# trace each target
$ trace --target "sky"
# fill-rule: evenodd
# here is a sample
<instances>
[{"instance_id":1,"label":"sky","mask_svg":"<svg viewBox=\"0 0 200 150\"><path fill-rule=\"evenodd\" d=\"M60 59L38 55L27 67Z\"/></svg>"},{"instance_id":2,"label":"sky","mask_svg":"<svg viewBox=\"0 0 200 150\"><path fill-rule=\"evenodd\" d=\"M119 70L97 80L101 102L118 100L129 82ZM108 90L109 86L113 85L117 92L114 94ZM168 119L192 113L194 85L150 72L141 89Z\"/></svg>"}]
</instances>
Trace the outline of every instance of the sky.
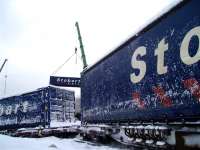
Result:
<instances>
[{"instance_id":1,"label":"sky","mask_svg":"<svg viewBox=\"0 0 200 150\"><path fill-rule=\"evenodd\" d=\"M111 51L121 43L138 31L143 26L171 5L180 0L108 0L36 0L0 0L0 66L3 62L5 58L9 59L0 75L0 98L18 94L49 85L49 79L50 75L74 77L80 77L80 73L82 70L82 62L80 58L81 57L75 22L78 21L80 28L86 55L87 63L90 65L94 63L103 56ZM60 70L55 74L51 74L73 54L76 46L78 50L77 62L75 56ZM76 91L76 96L80 95L80 88L71 89ZM4 78L6 74L8 78Z\"/></svg>"}]
</instances>

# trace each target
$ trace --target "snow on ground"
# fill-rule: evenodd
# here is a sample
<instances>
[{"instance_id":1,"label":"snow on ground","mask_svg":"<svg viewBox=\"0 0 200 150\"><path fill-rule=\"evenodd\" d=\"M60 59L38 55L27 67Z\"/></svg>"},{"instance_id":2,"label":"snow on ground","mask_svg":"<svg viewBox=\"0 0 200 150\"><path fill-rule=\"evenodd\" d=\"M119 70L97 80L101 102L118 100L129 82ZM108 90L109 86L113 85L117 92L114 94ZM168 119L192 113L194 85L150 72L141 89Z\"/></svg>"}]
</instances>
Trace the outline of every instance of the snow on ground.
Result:
<instances>
[{"instance_id":1,"label":"snow on ground","mask_svg":"<svg viewBox=\"0 0 200 150\"><path fill-rule=\"evenodd\" d=\"M75 126L80 125L81 125L81 122L79 121L69 121L63 122L51 121L50 126L53 127L59 127L70 126L77 125Z\"/></svg>"},{"instance_id":2,"label":"snow on ground","mask_svg":"<svg viewBox=\"0 0 200 150\"><path fill-rule=\"evenodd\" d=\"M0 135L0 149L3 150L116 150L120 148L105 146L100 144L96 144L82 141L76 138L72 139L62 139L54 137L38 138L26 138L12 137L4 135Z\"/></svg>"}]
</instances>

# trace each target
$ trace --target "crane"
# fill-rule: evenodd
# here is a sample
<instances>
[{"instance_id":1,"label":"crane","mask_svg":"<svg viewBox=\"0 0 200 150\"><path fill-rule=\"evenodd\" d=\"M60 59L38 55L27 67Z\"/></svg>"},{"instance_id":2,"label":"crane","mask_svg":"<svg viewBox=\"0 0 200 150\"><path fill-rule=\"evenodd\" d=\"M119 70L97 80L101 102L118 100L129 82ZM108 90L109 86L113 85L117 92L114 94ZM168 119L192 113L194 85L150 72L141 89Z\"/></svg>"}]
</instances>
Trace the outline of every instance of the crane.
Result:
<instances>
[{"instance_id":1,"label":"crane","mask_svg":"<svg viewBox=\"0 0 200 150\"><path fill-rule=\"evenodd\" d=\"M80 31L78 22L76 22L75 25L77 29L78 37L80 45L81 52L82 56L83 65L83 69L85 69L87 67L87 63L85 54L82 40Z\"/></svg>"},{"instance_id":2,"label":"crane","mask_svg":"<svg viewBox=\"0 0 200 150\"><path fill-rule=\"evenodd\" d=\"M0 69L0 74L3 69L5 65L8 60L9 59L5 59Z\"/></svg>"}]
</instances>

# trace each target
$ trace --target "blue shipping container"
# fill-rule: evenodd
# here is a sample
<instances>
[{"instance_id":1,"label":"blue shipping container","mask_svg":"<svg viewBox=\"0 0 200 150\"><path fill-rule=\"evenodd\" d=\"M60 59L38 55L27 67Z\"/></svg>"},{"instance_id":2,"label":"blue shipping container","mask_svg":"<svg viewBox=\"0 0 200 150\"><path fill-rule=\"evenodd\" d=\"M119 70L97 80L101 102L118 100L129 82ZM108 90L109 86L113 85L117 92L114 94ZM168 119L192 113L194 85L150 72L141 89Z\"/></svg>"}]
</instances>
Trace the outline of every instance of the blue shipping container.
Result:
<instances>
[{"instance_id":1,"label":"blue shipping container","mask_svg":"<svg viewBox=\"0 0 200 150\"><path fill-rule=\"evenodd\" d=\"M68 117L67 118L67 113L65 108L66 104L66 102L70 101L74 102L75 98L74 96L74 92L49 86L47 87L41 88L34 91L16 96L1 99L0 102L0 129L16 128L27 127L35 127L41 125L41 126L50 125L51 121L65 121Z\"/></svg>"},{"instance_id":2,"label":"blue shipping container","mask_svg":"<svg viewBox=\"0 0 200 150\"><path fill-rule=\"evenodd\" d=\"M136 35L132 37L108 55L94 65L82 72L81 89L82 121L94 123L97 122L126 122L158 120L177 120L178 118L191 119L195 120L200 118L200 43L200 0L185 0L160 17L145 28Z\"/></svg>"}]
</instances>

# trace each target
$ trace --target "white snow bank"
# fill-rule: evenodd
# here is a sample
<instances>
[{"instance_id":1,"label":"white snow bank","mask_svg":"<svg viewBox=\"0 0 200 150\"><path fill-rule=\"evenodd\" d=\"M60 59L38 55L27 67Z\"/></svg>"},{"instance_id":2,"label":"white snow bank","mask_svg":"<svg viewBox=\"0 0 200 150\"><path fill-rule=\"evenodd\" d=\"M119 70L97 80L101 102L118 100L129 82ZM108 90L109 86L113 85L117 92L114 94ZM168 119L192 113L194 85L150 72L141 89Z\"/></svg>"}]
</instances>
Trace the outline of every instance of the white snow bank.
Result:
<instances>
[{"instance_id":1,"label":"white snow bank","mask_svg":"<svg viewBox=\"0 0 200 150\"><path fill-rule=\"evenodd\" d=\"M106 146L99 145L89 144L85 142L76 142L77 139L60 139L55 137L37 138L27 138L11 137L4 135L0 135L0 149L3 150L115 150L118 148L114 148Z\"/></svg>"},{"instance_id":2,"label":"white snow bank","mask_svg":"<svg viewBox=\"0 0 200 150\"><path fill-rule=\"evenodd\" d=\"M200 135L190 135L188 136L184 136L185 144L186 145L191 146L195 146L199 148L200 148Z\"/></svg>"},{"instance_id":3,"label":"white snow bank","mask_svg":"<svg viewBox=\"0 0 200 150\"><path fill-rule=\"evenodd\" d=\"M53 121L50 123L50 127L61 127L68 126L72 126L76 125L77 126L81 125L81 122L79 121L73 121L69 122L71 121L61 122L57 122Z\"/></svg>"}]
</instances>

